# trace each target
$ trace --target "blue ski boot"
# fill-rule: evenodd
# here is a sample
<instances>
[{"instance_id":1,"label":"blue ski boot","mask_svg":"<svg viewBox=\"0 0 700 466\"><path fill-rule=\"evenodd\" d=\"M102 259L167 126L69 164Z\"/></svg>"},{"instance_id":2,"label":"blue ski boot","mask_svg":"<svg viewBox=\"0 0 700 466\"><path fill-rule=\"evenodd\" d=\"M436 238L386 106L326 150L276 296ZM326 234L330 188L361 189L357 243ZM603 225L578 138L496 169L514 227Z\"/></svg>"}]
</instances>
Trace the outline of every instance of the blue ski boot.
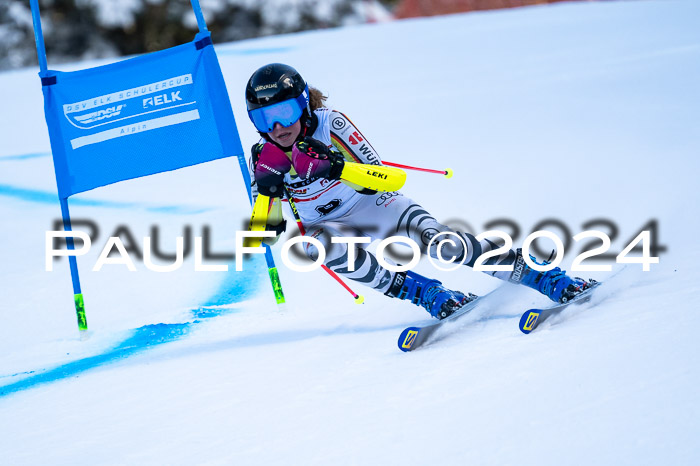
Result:
<instances>
[{"instance_id":1,"label":"blue ski boot","mask_svg":"<svg viewBox=\"0 0 700 466\"><path fill-rule=\"evenodd\" d=\"M385 294L391 297L410 300L413 304L424 307L432 316L439 319L443 319L449 316L466 304L477 297L470 293L466 295L458 291L453 291L444 287L440 281L425 277L411 271L407 272L400 272L395 275L394 280L390 288Z\"/></svg>"},{"instance_id":2,"label":"blue ski boot","mask_svg":"<svg viewBox=\"0 0 700 466\"><path fill-rule=\"evenodd\" d=\"M580 278L572 278L566 275L566 272L557 267L551 270L544 272L537 271L528 266L523 257L521 249L517 249L514 270L510 277L509 281L515 283L519 283L536 290L545 295L555 302L565 303L578 294L590 287L590 283ZM536 261L534 257L530 255L531 260L538 265L546 265L550 262L544 261L541 263Z\"/></svg>"}]
</instances>

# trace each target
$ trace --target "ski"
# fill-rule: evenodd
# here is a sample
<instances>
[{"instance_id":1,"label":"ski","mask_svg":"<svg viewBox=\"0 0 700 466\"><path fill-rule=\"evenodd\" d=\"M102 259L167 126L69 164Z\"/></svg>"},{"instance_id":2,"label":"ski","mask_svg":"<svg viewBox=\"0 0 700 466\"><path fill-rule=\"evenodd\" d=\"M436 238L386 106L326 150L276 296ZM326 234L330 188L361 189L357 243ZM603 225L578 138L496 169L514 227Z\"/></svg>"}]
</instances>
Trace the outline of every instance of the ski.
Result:
<instances>
[{"instance_id":1,"label":"ski","mask_svg":"<svg viewBox=\"0 0 700 466\"><path fill-rule=\"evenodd\" d=\"M422 326L414 326L406 328L401 332L398 341L398 346L401 351L406 352L412 351L426 344L444 324L448 324L463 317L479 305L483 303L485 299L500 289L499 287L483 296L477 298L470 302L450 316L442 320L430 322ZM519 328L523 333L528 334L549 318L560 313L568 306L574 304L582 304L589 301L593 295L594 290L604 283L608 285L616 278L624 274L620 273L627 268L623 266L607 277L604 282L591 280L591 286L565 303L553 303L549 306L537 309L530 309L523 314L519 322Z\"/></svg>"},{"instance_id":2,"label":"ski","mask_svg":"<svg viewBox=\"0 0 700 466\"><path fill-rule=\"evenodd\" d=\"M568 306L574 304L582 304L590 300L593 292L602 282L592 281L591 286L565 303L554 303L548 307L540 309L530 309L523 314L519 322L519 329L525 334L529 334L550 317L559 314Z\"/></svg>"},{"instance_id":3,"label":"ski","mask_svg":"<svg viewBox=\"0 0 700 466\"><path fill-rule=\"evenodd\" d=\"M519 328L524 334L528 334L535 330L542 322L555 315L559 314L571 304L582 304L590 300L594 291L603 283L608 284L616 277L619 277L626 268L626 266L622 266L611 274L602 282L591 280L591 286L581 293L565 303L554 303L547 307L536 309L531 309L523 313L519 322Z\"/></svg>"},{"instance_id":4,"label":"ski","mask_svg":"<svg viewBox=\"0 0 700 466\"><path fill-rule=\"evenodd\" d=\"M398 341L398 346L401 351L408 352L422 346L444 325L455 321L467 314L478 305L483 303L484 299L496 291L495 289L485 295L472 300L447 318L421 326L408 327L401 332Z\"/></svg>"}]
</instances>

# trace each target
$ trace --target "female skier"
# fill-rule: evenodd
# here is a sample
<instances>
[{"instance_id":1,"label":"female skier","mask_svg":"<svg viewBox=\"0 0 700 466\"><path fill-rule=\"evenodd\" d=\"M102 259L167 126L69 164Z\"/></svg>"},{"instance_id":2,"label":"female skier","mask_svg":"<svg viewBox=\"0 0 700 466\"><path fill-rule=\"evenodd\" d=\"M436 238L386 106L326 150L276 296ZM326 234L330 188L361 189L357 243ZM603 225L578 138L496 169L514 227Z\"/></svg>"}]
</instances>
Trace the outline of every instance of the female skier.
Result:
<instances>
[{"instance_id":1,"label":"female skier","mask_svg":"<svg viewBox=\"0 0 700 466\"><path fill-rule=\"evenodd\" d=\"M439 232L453 232L448 227L441 224L417 203L398 192L385 193L372 191L339 178L345 161L381 165L381 160L366 138L343 113L324 107L326 98L319 90L309 87L299 73L288 65L274 63L262 67L253 73L246 87L247 113L262 138L252 149L250 167L254 200L259 193L270 197L272 202L266 230L277 231L277 239L287 224L282 218L281 199L288 195L295 204L307 234L319 240L326 250L325 265L338 274L368 286L390 297L408 300L424 308L434 317L445 318L473 299L474 295L448 289L439 281L411 272L392 272L379 265L375 256L360 245L352 245L355 254L348 254L348 243L331 243L331 237L356 236L380 239L398 235L410 238L418 244L422 252L437 258L438 241L429 242ZM527 266L519 249L490 259L487 264L514 265L513 271L488 273L496 277L533 288L555 301L564 302L590 285L584 280L570 278L559 267L542 273ZM496 248L495 244L487 240L479 241L470 233L455 232L463 241L442 249L450 255L472 267L479 256ZM314 261L320 252L311 243L304 243L305 253ZM349 263L349 257L354 257L354 270Z\"/></svg>"}]
</instances>

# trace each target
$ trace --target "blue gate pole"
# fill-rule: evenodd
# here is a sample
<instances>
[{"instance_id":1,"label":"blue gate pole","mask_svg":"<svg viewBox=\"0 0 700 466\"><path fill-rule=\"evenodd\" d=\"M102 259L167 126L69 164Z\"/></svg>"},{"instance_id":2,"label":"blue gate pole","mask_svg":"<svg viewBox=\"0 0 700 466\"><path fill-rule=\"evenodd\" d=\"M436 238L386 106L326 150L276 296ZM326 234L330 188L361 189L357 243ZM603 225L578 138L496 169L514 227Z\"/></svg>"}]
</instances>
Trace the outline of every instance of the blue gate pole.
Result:
<instances>
[{"instance_id":1,"label":"blue gate pole","mask_svg":"<svg viewBox=\"0 0 700 466\"><path fill-rule=\"evenodd\" d=\"M280 305L286 303L278 271L276 267L270 246L263 243L265 250L265 258L269 276L277 304ZM245 158L242 154L238 156L239 165L244 181L250 202L252 207L251 179L246 164Z\"/></svg>"},{"instance_id":2,"label":"blue gate pole","mask_svg":"<svg viewBox=\"0 0 700 466\"><path fill-rule=\"evenodd\" d=\"M277 304L284 304L285 300L279 276L270 247L265 244L265 257L269 275L275 296ZM191 0L191 4L195 14L200 32L207 31L206 23L200 5L199 0ZM251 204L252 206L252 198L250 188L251 181L247 169L245 159L242 154L239 157L239 163Z\"/></svg>"},{"instance_id":3,"label":"blue gate pole","mask_svg":"<svg viewBox=\"0 0 700 466\"><path fill-rule=\"evenodd\" d=\"M88 329L85 312L84 302L80 283L76 257L70 254L69 259L70 269L74 295L74 301L78 325L81 335L85 335ZM63 220L64 231L68 232L72 231L67 198L60 198L61 211ZM68 250L72 251L75 249L74 238L69 236L66 240Z\"/></svg>"},{"instance_id":4,"label":"blue gate pole","mask_svg":"<svg viewBox=\"0 0 700 466\"><path fill-rule=\"evenodd\" d=\"M87 336L87 324L84 304L79 277L76 256L70 255L69 260L74 296L74 302L81 339ZM41 23L38 0L30 0L36 47L41 77L47 72L47 62L44 38ZM67 198L59 198L65 232L72 231ZM66 240L68 250L75 250L74 241L72 237L67 237Z\"/></svg>"},{"instance_id":5,"label":"blue gate pole","mask_svg":"<svg viewBox=\"0 0 700 466\"><path fill-rule=\"evenodd\" d=\"M47 63L44 40L41 24L38 0L30 0L34 31L37 52L40 70L43 74L47 69Z\"/></svg>"},{"instance_id":6,"label":"blue gate pole","mask_svg":"<svg viewBox=\"0 0 700 466\"><path fill-rule=\"evenodd\" d=\"M191 4L195 14L197 22L200 32L204 32L208 30L206 24L200 5L199 0L191 0Z\"/></svg>"}]
</instances>

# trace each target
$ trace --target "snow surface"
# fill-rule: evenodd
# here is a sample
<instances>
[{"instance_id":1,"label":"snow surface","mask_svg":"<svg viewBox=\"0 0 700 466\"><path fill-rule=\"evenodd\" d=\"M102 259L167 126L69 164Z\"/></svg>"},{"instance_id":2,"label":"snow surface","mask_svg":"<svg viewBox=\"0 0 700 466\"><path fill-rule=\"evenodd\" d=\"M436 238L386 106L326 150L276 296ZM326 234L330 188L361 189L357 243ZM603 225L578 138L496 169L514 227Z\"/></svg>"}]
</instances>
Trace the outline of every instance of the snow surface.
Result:
<instances>
[{"instance_id":1,"label":"snow surface","mask_svg":"<svg viewBox=\"0 0 700 466\"><path fill-rule=\"evenodd\" d=\"M517 328L520 313L547 300L529 290L507 286L492 303L474 312L464 327L422 350L404 354L395 343L402 328L428 319L423 309L361 289L367 303L358 307L324 272L293 273L276 257L288 303L283 310L276 308L261 257L248 262L244 273L196 273L191 255L177 273L148 272L140 261L134 274L121 265L90 272L109 234L126 224L138 241L157 225L163 250L173 251L175 238L189 225L197 237L209 225L214 253L233 252L233 232L242 228L249 209L236 159L224 160L106 187L71 198L73 219L92 219L100 224L100 236L79 263L91 338L78 340L67 260L57 261L53 272L44 271L44 236L60 214L36 68L0 73L0 215L3 219L0 241L0 464L513 464L696 464L700 463L698 305L698 192L700 140L700 3L691 0L567 4L402 21L216 45L245 148L257 138L245 114L242 90L252 70L273 60L293 64L359 126L385 160L455 170L454 179L412 172L404 191L445 222L469 224L477 234L494 218L512 218L527 234L540 219L558 218L576 234L593 218L611 219L620 229L610 251L619 252L649 219L658 219L659 242L667 247L649 273L635 265L588 309L576 309L526 337ZM456 288L484 294L501 283L475 271L437 272L424 260L417 269ZM578 244L566 258L567 267L577 253Z\"/></svg>"}]
</instances>

